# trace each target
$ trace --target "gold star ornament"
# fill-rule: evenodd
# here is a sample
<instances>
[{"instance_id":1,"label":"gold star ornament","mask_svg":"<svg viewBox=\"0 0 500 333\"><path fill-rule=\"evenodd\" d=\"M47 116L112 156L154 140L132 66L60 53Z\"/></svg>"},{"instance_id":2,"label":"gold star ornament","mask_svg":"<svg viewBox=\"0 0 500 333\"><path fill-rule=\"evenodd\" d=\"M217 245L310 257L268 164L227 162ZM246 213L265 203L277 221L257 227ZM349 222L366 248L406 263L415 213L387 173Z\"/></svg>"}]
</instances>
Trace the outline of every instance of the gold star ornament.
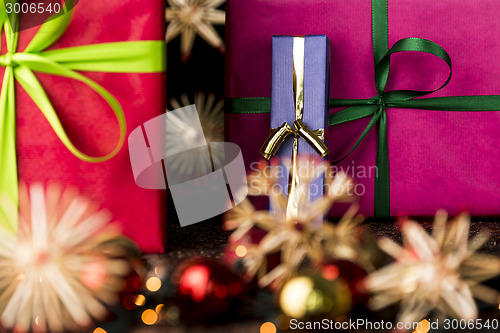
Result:
<instances>
[{"instance_id":1,"label":"gold star ornament","mask_svg":"<svg viewBox=\"0 0 500 333\"><path fill-rule=\"evenodd\" d=\"M225 25L225 12L216 8L225 3L226 0L168 0L169 7L166 10L166 19L169 23L167 28L166 39L167 43L179 35L181 36L181 46L182 62L189 60L196 35L197 34L213 47L223 53L225 49L223 40L219 35L213 25Z\"/></svg>"},{"instance_id":2,"label":"gold star ornament","mask_svg":"<svg viewBox=\"0 0 500 333\"><path fill-rule=\"evenodd\" d=\"M432 234L427 233L416 221L404 221L401 228L405 245L401 246L386 237L379 241L380 247L395 259L395 262L369 275L365 285L374 295L370 305L372 309L379 309L400 301L398 321L405 322L418 321L435 309L444 314L459 319L477 319L478 311L474 298L495 305L499 292L480 283L500 274L500 257L478 253L478 249L489 239L488 232L482 231L469 240L470 217L464 214L447 223L448 216L441 210L435 218Z\"/></svg>"}]
</instances>

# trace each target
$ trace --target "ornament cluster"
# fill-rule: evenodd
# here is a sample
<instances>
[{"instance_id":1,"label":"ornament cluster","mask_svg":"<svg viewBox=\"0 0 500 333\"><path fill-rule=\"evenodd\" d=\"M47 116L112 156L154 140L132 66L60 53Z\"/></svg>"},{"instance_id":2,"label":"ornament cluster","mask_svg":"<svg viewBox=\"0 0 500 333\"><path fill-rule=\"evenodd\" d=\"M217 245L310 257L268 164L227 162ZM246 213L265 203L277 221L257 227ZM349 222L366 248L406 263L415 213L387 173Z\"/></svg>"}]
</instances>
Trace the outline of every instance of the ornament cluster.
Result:
<instances>
[{"instance_id":1,"label":"ornament cluster","mask_svg":"<svg viewBox=\"0 0 500 333\"><path fill-rule=\"evenodd\" d=\"M271 190L276 182L276 168L272 165L262 164L259 172L249 175L249 193L268 195L274 209L259 211L248 200L236 207L225 216L224 228L233 230L225 249L223 262L204 257L191 258L175 266L165 262L152 264L133 303L139 319L146 325L184 326L195 325L217 325L252 320L283 330L291 328L291 324L327 320L335 327L341 327L347 320L371 318L375 320L430 323L426 319L447 317L465 320L477 318L479 314L478 305L498 304L499 292L483 283L496 277L500 272L500 258L477 252L490 237L485 230L469 240L470 218L464 214L450 220L444 212L439 212L430 233L415 221L401 220L398 224L403 240L402 245L388 238L377 239L362 223L364 219L357 215L356 198L351 195L352 181L345 173L326 178L329 190L323 198L310 203L304 191L299 204L315 209L299 209L300 215L289 217L284 214L287 198ZM339 221L316 223L317 219L338 202L348 203L345 215ZM305 184L326 172L327 168L322 161L300 160L311 171L304 174L301 184Z\"/></svg>"}]
</instances>

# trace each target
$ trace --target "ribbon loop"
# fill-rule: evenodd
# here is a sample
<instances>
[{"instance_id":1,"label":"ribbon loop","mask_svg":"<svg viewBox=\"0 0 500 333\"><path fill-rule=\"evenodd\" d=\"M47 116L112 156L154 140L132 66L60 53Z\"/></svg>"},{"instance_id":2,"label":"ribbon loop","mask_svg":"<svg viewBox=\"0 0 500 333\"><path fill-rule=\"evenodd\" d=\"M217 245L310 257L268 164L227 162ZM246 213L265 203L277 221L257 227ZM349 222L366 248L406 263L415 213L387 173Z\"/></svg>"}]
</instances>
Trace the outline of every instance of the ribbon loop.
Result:
<instances>
[{"instance_id":1,"label":"ribbon loop","mask_svg":"<svg viewBox=\"0 0 500 333\"><path fill-rule=\"evenodd\" d=\"M323 157L327 155L329 151L326 145L318 135L318 134L308 128L301 119L297 119L294 123L296 130L296 135L301 137L310 145L316 150L321 157Z\"/></svg>"},{"instance_id":2,"label":"ribbon loop","mask_svg":"<svg viewBox=\"0 0 500 333\"><path fill-rule=\"evenodd\" d=\"M296 134L291 127L286 121L281 126L275 129L272 129L271 133L264 143L260 151L261 154L264 158L269 159L274 155L275 155L281 145L290 134Z\"/></svg>"},{"instance_id":3,"label":"ribbon loop","mask_svg":"<svg viewBox=\"0 0 500 333\"><path fill-rule=\"evenodd\" d=\"M295 138L300 137L304 139L309 144L323 157L328 154L328 149L326 145L322 140L324 140L324 131L320 129L313 131L308 128L302 120L298 119L294 121L295 130L286 122L277 128L271 130L271 133L264 143L260 151L261 154L264 158L269 159L274 155L275 155L281 145L289 135L293 135Z\"/></svg>"}]
</instances>

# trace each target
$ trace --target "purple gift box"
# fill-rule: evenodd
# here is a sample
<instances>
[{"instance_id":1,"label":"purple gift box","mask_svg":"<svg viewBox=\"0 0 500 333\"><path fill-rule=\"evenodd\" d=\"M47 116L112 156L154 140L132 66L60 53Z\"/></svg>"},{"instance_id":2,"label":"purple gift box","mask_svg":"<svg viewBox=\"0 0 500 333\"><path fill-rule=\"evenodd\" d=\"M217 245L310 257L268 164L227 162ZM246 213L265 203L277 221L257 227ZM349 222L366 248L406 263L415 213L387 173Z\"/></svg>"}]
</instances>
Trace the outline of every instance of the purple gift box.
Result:
<instances>
[{"instance_id":1,"label":"purple gift box","mask_svg":"<svg viewBox=\"0 0 500 333\"><path fill-rule=\"evenodd\" d=\"M312 155L324 157L328 151L324 142L323 132L327 127L329 105L329 83L331 51L331 41L324 35L308 36L272 36L272 78L271 101L271 120L270 125L273 130L265 143L272 152L265 152L264 146L260 153L269 158L273 155L279 156L282 162L286 160L297 161L297 156ZM289 174L294 168L288 169L284 167L279 180L280 187L285 195L294 190L293 177ZM322 196L324 183L322 178L317 179L309 185L309 196L311 200ZM291 178L293 183L288 184Z\"/></svg>"},{"instance_id":2,"label":"purple gift box","mask_svg":"<svg viewBox=\"0 0 500 333\"><path fill-rule=\"evenodd\" d=\"M231 113L231 107L247 98L271 97L272 35L293 35L326 34L332 42L330 97L334 99L368 99L376 96L371 3L365 0L228 0L227 12L226 59L226 96L231 102L226 105L226 139L241 146L246 166L260 159L259 148L269 135L270 114L261 111L269 107L268 100L262 99L255 109ZM406 215L431 216L441 207L453 215L465 210L476 216L500 216L500 176L498 159L500 111L473 112L463 112L458 102L455 110L441 111L437 108L402 108L390 104L385 112L387 119L387 138L390 187L390 216ZM425 38L442 46L450 56L453 67L453 78L444 88L427 96L432 97L495 95L500 93L500 42L500 21L497 16L500 6L497 0L471 1L442 0L438 2L429 0L414 1L398 0L387 0L388 46L392 47L399 39L411 37ZM451 70L443 60L423 52L405 52L392 55L386 90L434 90L445 82ZM360 212L367 216L374 216L375 183L379 170L376 166L377 147L379 140L378 126L374 126L351 155L336 166L355 178L360 199ZM332 163L347 153L367 126L370 116L331 127L328 131L329 158ZM332 210L329 216L338 216L341 212ZM330 114L338 112L339 108L331 108ZM477 103L480 111L483 104Z\"/></svg>"}]
</instances>

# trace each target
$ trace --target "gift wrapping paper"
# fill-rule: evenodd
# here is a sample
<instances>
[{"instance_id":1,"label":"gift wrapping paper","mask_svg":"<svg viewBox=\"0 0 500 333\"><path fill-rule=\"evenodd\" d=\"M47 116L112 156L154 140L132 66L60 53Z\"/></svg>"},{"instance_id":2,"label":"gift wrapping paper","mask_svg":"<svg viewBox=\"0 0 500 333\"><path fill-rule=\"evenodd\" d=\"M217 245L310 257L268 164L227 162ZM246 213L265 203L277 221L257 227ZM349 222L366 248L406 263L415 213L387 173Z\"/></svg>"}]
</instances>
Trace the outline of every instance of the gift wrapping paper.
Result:
<instances>
[{"instance_id":1,"label":"gift wrapping paper","mask_svg":"<svg viewBox=\"0 0 500 333\"><path fill-rule=\"evenodd\" d=\"M500 215L500 175L497 171L498 159L500 111L460 112L390 107L386 110L390 173L390 216L406 215L431 216L441 207L454 214L465 210L476 216ZM271 90L271 35L326 34L332 41L330 97L334 99L367 99L377 95L374 79L375 73L372 34L372 10L370 0L313 0L309 1L287 0L229 0L227 9L226 98L269 97ZM389 48L400 39L410 37L425 38L442 46L450 56L453 67L453 74L448 86L426 97L494 95L499 93L500 22L496 17L500 4L495 0L473 1L444 0L437 2L425 0L413 1L387 0ZM423 52L402 52L392 56L386 90L435 90L447 80L450 70L443 60ZM378 170L375 165L377 150L378 133L376 125L351 155L333 167L354 177L357 183L356 191L360 196L360 214L374 216L374 183ZM259 148L268 135L269 113L253 113L250 109L247 114L226 113L226 139L241 146L246 165L250 169L253 162L259 160ZM347 153L366 127L370 119L364 118L330 127L328 134L330 161L335 161ZM333 210L330 216L338 216L340 212ZM332 108L330 114L338 112L339 108Z\"/></svg>"},{"instance_id":2,"label":"gift wrapping paper","mask_svg":"<svg viewBox=\"0 0 500 333\"><path fill-rule=\"evenodd\" d=\"M131 237L146 252L160 252L164 250L165 191L144 190L135 185L126 142L115 157L103 163L90 163L82 161L73 155L61 142L42 113L20 85L16 82L17 151L19 179L29 184L36 182L54 182L70 187L74 187L112 213L113 219L121 224L124 235ZM72 20L64 34L48 50L110 42L164 40L164 2L160 0L142 2L117 0L102 1L92 0L80 0L73 10ZM81 82L51 75L35 73L51 101L69 137L78 149L91 156L102 156L113 150L118 142L119 132L117 121L108 104L95 92ZM128 134L139 125L165 111L165 73L126 73L82 72L86 76L100 84L116 98L124 109ZM18 51L24 50L40 27L20 31ZM5 36L3 36L2 50L5 50ZM0 68L0 77L3 77L4 68ZM21 13L20 25L22 29L23 21Z\"/></svg>"},{"instance_id":3,"label":"gift wrapping paper","mask_svg":"<svg viewBox=\"0 0 500 333\"><path fill-rule=\"evenodd\" d=\"M290 196L287 214L297 214L298 204L298 187L300 183L300 174L298 156L307 155L315 158L324 157L328 151L326 146L323 142L325 129L328 125L329 84L330 52L330 42L325 35L310 36L272 36L272 81L271 104L271 118L270 125L273 130L269 137L269 147L279 148L275 153L282 161L289 160L291 168L283 167L283 172L278 180L281 189ZM308 185L310 199L315 199L322 196L324 185L322 176ZM263 150L263 146L261 154L267 155Z\"/></svg>"}]
</instances>

